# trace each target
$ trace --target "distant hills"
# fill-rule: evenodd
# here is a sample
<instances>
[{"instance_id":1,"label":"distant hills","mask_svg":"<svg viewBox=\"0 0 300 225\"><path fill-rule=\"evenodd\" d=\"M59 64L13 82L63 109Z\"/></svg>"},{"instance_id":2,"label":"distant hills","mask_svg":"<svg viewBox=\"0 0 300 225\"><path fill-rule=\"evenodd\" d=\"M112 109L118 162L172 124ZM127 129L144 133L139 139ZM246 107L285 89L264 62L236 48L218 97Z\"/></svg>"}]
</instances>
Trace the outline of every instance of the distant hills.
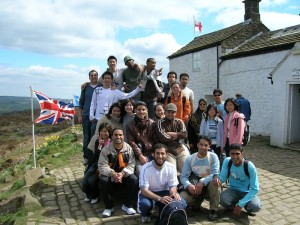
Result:
<instances>
[{"instance_id":1,"label":"distant hills","mask_svg":"<svg viewBox=\"0 0 300 225\"><path fill-rule=\"evenodd\" d=\"M31 109L31 98L29 97L25 97L7 96L0 96L0 114L4 114L5 113L22 111ZM33 101L33 105L34 109L38 109L39 108L39 104L36 98L34 96ZM69 101L68 99L66 102Z\"/></svg>"}]
</instances>

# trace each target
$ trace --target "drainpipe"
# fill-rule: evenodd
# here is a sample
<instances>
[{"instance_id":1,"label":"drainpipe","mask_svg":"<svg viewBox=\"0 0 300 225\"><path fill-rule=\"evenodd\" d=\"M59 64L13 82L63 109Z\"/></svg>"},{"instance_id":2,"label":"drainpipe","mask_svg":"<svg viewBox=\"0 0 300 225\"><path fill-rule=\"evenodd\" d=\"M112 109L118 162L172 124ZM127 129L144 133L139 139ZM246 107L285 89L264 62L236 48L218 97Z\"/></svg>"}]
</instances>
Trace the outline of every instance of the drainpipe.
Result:
<instances>
[{"instance_id":1,"label":"drainpipe","mask_svg":"<svg viewBox=\"0 0 300 225\"><path fill-rule=\"evenodd\" d=\"M219 90L219 86L220 72L220 65L222 64L223 60L219 61L219 56L218 45L216 46L217 50L217 87Z\"/></svg>"}]
</instances>

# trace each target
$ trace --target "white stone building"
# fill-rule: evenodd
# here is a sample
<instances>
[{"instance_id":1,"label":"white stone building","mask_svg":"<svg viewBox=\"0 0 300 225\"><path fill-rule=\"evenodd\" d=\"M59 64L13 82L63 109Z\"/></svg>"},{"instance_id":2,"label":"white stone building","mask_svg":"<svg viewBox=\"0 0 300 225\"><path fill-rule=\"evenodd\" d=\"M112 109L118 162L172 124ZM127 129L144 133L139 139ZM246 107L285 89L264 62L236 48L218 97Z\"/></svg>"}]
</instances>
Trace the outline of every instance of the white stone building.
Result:
<instances>
[{"instance_id":1,"label":"white stone building","mask_svg":"<svg viewBox=\"0 0 300 225\"><path fill-rule=\"evenodd\" d=\"M237 92L241 93L246 98L250 101L252 110L250 125L252 134L271 135L271 145L281 146L300 141L300 58L299 53L295 54L298 50L292 50L297 42L300 42L300 25L286 28L274 31L270 31L260 20L259 9L259 4L260 0L245 0L245 21L241 23L218 31L197 37L188 44L176 52L169 56L170 70L176 71L179 74L186 71L190 76L190 80L189 87L194 91L196 104L197 99L204 97L209 102L213 101L212 93L215 88L219 88L223 90L223 100L230 97L234 97Z\"/></svg>"}]
</instances>

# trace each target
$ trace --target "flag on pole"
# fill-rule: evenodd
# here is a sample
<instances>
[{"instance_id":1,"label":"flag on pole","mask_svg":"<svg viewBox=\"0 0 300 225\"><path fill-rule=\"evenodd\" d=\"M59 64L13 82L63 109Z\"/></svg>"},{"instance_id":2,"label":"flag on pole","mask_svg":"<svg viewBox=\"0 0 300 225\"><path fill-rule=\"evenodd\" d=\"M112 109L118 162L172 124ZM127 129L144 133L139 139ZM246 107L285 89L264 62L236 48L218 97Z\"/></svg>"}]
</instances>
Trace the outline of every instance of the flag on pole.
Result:
<instances>
[{"instance_id":1,"label":"flag on pole","mask_svg":"<svg viewBox=\"0 0 300 225\"><path fill-rule=\"evenodd\" d=\"M79 107L79 96L73 95L73 104L75 107Z\"/></svg>"},{"instance_id":2,"label":"flag on pole","mask_svg":"<svg viewBox=\"0 0 300 225\"><path fill-rule=\"evenodd\" d=\"M40 116L34 121L34 123L45 124L56 124L64 120L70 120L74 117L75 113L74 107L73 103L66 103L62 101L58 100L53 100L48 97L44 94L40 92L33 90L34 93L38 101L39 101L41 112Z\"/></svg>"},{"instance_id":3,"label":"flag on pole","mask_svg":"<svg viewBox=\"0 0 300 225\"><path fill-rule=\"evenodd\" d=\"M200 22L196 22L195 16L193 16L194 22L194 31L201 32L202 32L202 23Z\"/></svg>"},{"instance_id":4,"label":"flag on pole","mask_svg":"<svg viewBox=\"0 0 300 225\"><path fill-rule=\"evenodd\" d=\"M195 23L194 26L195 31L200 32L202 32L202 26L201 22L197 22L199 23Z\"/></svg>"}]
</instances>

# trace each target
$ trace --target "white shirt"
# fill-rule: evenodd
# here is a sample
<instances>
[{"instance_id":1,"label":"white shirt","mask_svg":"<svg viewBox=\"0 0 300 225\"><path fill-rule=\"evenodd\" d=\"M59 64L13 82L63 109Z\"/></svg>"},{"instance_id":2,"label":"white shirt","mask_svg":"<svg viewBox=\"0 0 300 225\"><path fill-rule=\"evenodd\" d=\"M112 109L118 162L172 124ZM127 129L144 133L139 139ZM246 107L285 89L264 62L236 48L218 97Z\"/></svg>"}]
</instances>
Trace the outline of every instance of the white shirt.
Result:
<instances>
[{"instance_id":1,"label":"white shirt","mask_svg":"<svg viewBox=\"0 0 300 225\"><path fill-rule=\"evenodd\" d=\"M190 88L186 87L183 89L181 89L181 93L185 96L187 97L185 98L188 98L190 102L194 102L194 94L192 90Z\"/></svg>"},{"instance_id":2,"label":"white shirt","mask_svg":"<svg viewBox=\"0 0 300 225\"><path fill-rule=\"evenodd\" d=\"M111 90L111 88L98 87L94 90L93 94L90 107L90 117L89 115L90 120L96 119L99 120L103 115L107 114L111 105L116 102L123 99L130 98L134 96L140 92L141 88L137 87L136 89L129 93L125 93L119 90Z\"/></svg>"},{"instance_id":3,"label":"white shirt","mask_svg":"<svg viewBox=\"0 0 300 225\"><path fill-rule=\"evenodd\" d=\"M164 163L161 169L159 171L155 165L155 164L154 160L153 160L149 162L145 164L144 164L141 170L139 180L139 184L140 188L144 188L149 190L153 192L155 192L167 190L178 185L177 173L176 169L174 165L166 161Z\"/></svg>"},{"instance_id":4,"label":"white shirt","mask_svg":"<svg viewBox=\"0 0 300 225\"><path fill-rule=\"evenodd\" d=\"M117 68L115 72L113 72L113 83L117 83L118 84L117 89L122 90L124 81L123 80L123 72L126 68L126 67L124 68ZM100 78L98 80L99 83L102 83L102 78L100 75Z\"/></svg>"}]
</instances>

